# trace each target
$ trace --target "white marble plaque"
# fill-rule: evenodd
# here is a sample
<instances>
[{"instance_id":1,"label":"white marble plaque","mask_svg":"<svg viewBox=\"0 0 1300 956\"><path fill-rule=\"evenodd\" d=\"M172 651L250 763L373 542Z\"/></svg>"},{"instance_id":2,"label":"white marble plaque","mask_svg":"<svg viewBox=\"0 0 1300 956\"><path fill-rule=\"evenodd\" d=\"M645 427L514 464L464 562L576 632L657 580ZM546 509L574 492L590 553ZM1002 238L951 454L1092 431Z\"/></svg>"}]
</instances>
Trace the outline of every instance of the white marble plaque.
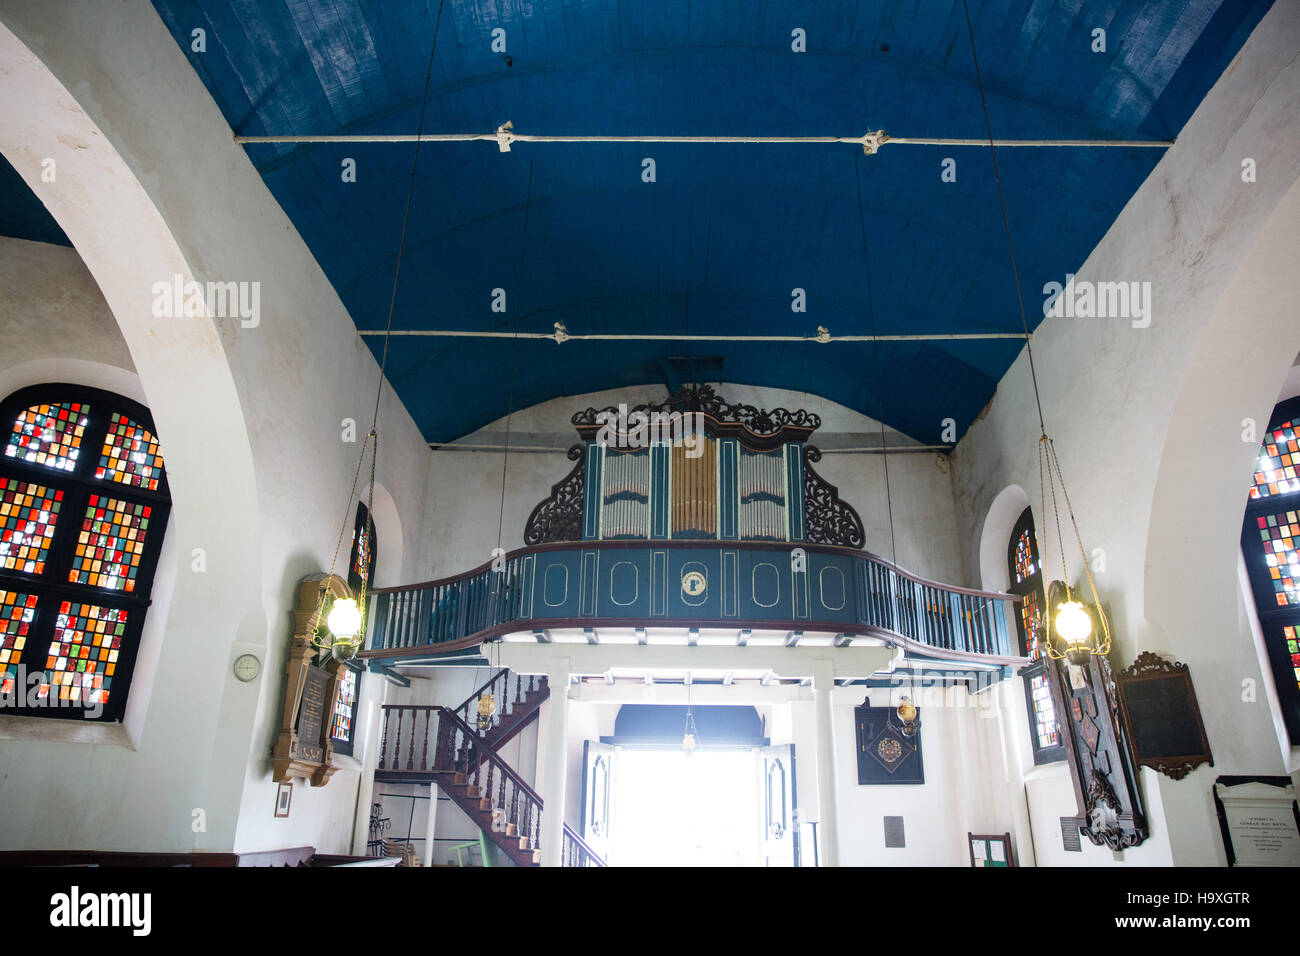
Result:
<instances>
[{"instance_id":1,"label":"white marble plaque","mask_svg":"<svg viewBox=\"0 0 1300 956\"><path fill-rule=\"evenodd\" d=\"M1300 835L1293 807L1296 800L1295 786L1277 786L1256 782L1232 786L1215 784L1216 793L1223 805L1236 866L1300 866Z\"/></svg>"}]
</instances>

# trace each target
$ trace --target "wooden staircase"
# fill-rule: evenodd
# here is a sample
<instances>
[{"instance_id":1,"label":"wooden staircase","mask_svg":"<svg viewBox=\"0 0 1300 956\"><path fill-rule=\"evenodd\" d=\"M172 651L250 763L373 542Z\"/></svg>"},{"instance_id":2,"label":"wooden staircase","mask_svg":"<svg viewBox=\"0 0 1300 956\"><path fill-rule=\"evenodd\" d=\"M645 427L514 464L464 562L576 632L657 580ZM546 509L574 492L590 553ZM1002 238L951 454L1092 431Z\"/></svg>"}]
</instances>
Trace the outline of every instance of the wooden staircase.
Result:
<instances>
[{"instance_id":1,"label":"wooden staircase","mask_svg":"<svg viewBox=\"0 0 1300 956\"><path fill-rule=\"evenodd\" d=\"M378 781L437 785L517 866L539 866L543 800L500 755L499 749L537 718L541 704L550 694L544 678L513 676L503 669L454 710L434 705L397 705L384 707L380 755L374 779ZM567 824L562 824L562 855L565 866L606 866ZM478 699L489 690L499 702L495 722L480 735L476 725ZM432 760L428 748L432 737Z\"/></svg>"}]
</instances>

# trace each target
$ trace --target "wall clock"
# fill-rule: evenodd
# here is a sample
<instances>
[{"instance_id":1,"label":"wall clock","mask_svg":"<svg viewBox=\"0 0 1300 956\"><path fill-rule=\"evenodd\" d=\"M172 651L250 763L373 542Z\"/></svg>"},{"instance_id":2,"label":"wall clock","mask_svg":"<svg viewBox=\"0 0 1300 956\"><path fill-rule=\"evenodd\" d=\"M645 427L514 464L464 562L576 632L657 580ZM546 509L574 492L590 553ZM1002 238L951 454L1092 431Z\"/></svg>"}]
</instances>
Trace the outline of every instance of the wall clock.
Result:
<instances>
[{"instance_id":1,"label":"wall clock","mask_svg":"<svg viewBox=\"0 0 1300 956\"><path fill-rule=\"evenodd\" d=\"M250 682L260 675L261 664L258 658L251 654L243 654L235 660L233 668L234 675L242 682Z\"/></svg>"}]
</instances>

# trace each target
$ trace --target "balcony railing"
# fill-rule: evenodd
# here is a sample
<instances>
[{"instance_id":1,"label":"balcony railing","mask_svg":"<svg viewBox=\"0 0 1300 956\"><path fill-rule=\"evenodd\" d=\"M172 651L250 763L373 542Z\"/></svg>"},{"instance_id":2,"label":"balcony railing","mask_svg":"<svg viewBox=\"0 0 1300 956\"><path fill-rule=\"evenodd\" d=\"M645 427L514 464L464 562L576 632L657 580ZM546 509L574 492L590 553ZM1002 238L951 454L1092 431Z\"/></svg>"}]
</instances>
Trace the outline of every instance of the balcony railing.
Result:
<instances>
[{"instance_id":1,"label":"balcony railing","mask_svg":"<svg viewBox=\"0 0 1300 956\"><path fill-rule=\"evenodd\" d=\"M372 596L369 642L361 657L398 660L464 648L506 633L562 627L631 626L775 629L883 637L929 657L999 664L1022 664L1010 613L1018 596L980 591L926 580L868 552L825 546L726 541L588 541L534 546L513 552L495 566L491 563L456 576L409 586L376 589Z\"/></svg>"}]
</instances>

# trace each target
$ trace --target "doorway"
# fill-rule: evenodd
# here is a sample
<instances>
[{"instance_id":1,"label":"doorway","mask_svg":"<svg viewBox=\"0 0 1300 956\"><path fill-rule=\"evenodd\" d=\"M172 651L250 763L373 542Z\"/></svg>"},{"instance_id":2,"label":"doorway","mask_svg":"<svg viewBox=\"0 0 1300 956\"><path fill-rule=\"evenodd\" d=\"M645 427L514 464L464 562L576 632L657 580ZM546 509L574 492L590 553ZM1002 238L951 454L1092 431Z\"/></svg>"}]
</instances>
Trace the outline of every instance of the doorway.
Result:
<instances>
[{"instance_id":1,"label":"doorway","mask_svg":"<svg viewBox=\"0 0 1300 956\"><path fill-rule=\"evenodd\" d=\"M761 866L759 767L757 754L751 750L702 750L688 755L680 749L624 749L618 755L617 773L612 777L609 864L615 866Z\"/></svg>"}]
</instances>

